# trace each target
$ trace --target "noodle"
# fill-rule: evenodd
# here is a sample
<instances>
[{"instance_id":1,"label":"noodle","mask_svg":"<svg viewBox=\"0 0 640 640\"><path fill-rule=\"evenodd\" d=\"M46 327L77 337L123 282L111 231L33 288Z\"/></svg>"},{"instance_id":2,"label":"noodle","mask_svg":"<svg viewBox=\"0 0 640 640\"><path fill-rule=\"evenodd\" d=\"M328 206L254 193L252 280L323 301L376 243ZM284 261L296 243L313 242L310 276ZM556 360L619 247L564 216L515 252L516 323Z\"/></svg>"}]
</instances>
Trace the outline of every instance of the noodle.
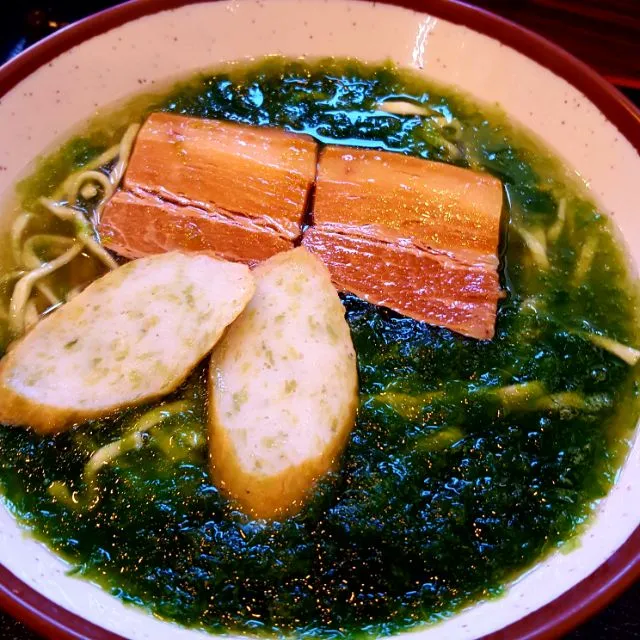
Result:
<instances>
[{"instance_id":1,"label":"noodle","mask_svg":"<svg viewBox=\"0 0 640 640\"><path fill-rule=\"evenodd\" d=\"M74 244L73 240L65 236L46 234L37 234L26 240L23 246L21 264L28 269L31 270L39 268L44 263L37 256L34 249L34 245L43 242L48 242L67 249ZM51 305L57 305L61 303L60 299L45 282L38 282L35 286L40 293L46 298Z\"/></svg>"},{"instance_id":2,"label":"noodle","mask_svg":"<svg viewBox=\"0 0 640 640\"><path fill-rule=\"evenodd\" d=\"M120 143L111 147L98 157L89 163L83 168L67 177L63 183L54 192L52 196L53 200L61 200L69 191L70 186L77 180L78 176L86 172L95 170L114 161L118 155L120 147Z\"/></svg>"},{"instance_id":3,"label":"noodle","mask_svg":"<svg viewBox=\"0 0 640 640\"><path fill-rule=\"evenodd\" d=\"M608 337L592 333L590 334L586 334L586 338L599 347L609 352L625 362L630 366L635 366L640 360L640 350L630 347Z\"/></svg>"},{"instance_id":4,"label":"noodle","mask_svg":"<svg viewBox=\"0 0 640 640\"><path fill-rule=\"evenodd\" d=\"M24 318L25 330L28 331L39 322L39 315L36 304L34 299L30 299L26 305L25 308Z\"/></svg>"},{"instance_id":5,"label":"noodle","mask_svg":"<svg viewBox=\"0 0 640 640\"><path fill-rule=\"evenodd\" d=\"M190 407L189 403L185 401L178 401L161 406L151 410L146 413L137 420L132 427L132 431L137 432L146 432L161 422L165 419L174 415L188 411Z\"/></svg>"},{"instance_id":6,"label":"noodle","mask_svg":"<svg viewBox=\"0 0 640 640\"><path fill-rule=\"evenodd\" d=\"M73 222L76 228L76 234L84 230L89 226L89 222L87 221L82 212L64 204L55 201L41 196L40 203L44 206L54 215L64 221Z\"/></svg>"},{"instance_id":7,"label":"noodle","mask_svg":"<svg viewBox=\"0 0 640 640\"><path fill-rule=\"evenodd\" d=\"M134 124L129 127L122 138L119 148L119 158L117 163L111 173L111 181L115 189L118 186L124 174L133 146L137 134L140 128L140 125Z\"/></svg>"},{"instance_id":8,"label":"noodle","mask_svg":"<svg viewBox=\"0 0 640 640\"><path fill-rule=\"evenodd\" d=\"M90 200L94 198L98 193L98 189L93 183L89 183L80 188L80 195L86 200Z\"/></svg>"},{"instance_id":9,"label":"noodle","mask_svg":"<svg viewBox=\"0 0 640 640\"><path fill-rule=\"evenodd\" d=\"M45 282L36 282L35 287L48 301L52 305L56 305L61 303L61 300Z\"/></svg>"},{"instance_id":10,"label":"noodle","mask_svg":"<svg viewBox=\"0 0 640 640\"><path fill-rule=\"evenodd\" d=\"M78 233L78 239L83 243L87 250L99 260L110 270L115 270L118 266L118 264L112 256L93 238L87 233Z\"/></svg>"},{"instance_id":11,"label":"noodle","mask_svg":"<svg viewBox=\"0 0 640 640\"><path fill-rule=\"evenodd\" d=\"M91 483L101 468L114 460L118 456L127 451L140 448L143 443L142 435L168 418L188 411L191 405L186 401L177 401L153 409L144 414L136 421L131 429L121 438L100 448L94 453L86 464L83 473L83 477L87 482Z\"/></svg>"},{"instance_id":12,"label":"noodle","mask_svg":"<svg viewBox=\"0 0 640 640\"><path fill-rule=\"evenodd\" d=\"M0 287L8 283L12 280L18 280L28 272L18 269L20 270L15 270L9 273L0 276Z\"/></svg>"},{"instance_id":13,"label":"noodle","mask_svg":"<svg viewBox=\"0 0 640 640\"><path fill-rule=\"evenodd\" d=\"M557 212L557 221L547 230L547 235L550 242L556 242L558 239L565 225L567 209L567 202L565 197L559 201Z\"/></svg>"},{"instance_id":14,"label":"noodle","mask_svg":"<svg viewBox=\"0 0 640 640\"><path fill-rule=\"evenodd\" d=\"M83 285L78 285L69 291L66 296L66 300L67 302L71 300L84 290L85 286Z\"/></svg>"},{"instance_id":15,"label":"noodle","mask_svg":"<svg viewBox=\"0 0 640 640\"><path fill-rule=\"evenodd\" d=\"M462 133L462 125L459 120L455 119L456 118L450 120L444 116L432 116L432 121L436 123L441 129L450 129L455 140L459 139Z\"/></svg>"},{"instance_id":16,"label":"noodle","mask_svg":"<svg viewBox=\"0 0 640 640\"><path fill-rule=\"evenodd\" d=\"M71 204L75 204L77 201L79 191L85 182L90 181L98 183L103 188L103 199L109 198L112 194L114 190L114 186L108 176L96 170L87 170L77 175L67 188L67 201Z\"/></svg>"},{"instance_id":17,"label":"noodle","mask_svg":"<svg viewBox=\"0 0 640 640\"><path fill-rule=\"evenodd\" d=\"M102 469L124 453L135 450L139 450L144 444L144 434L168 418L190 411L191 406L189 402L181 400L158 407L147 412L140 417L129 430L118 439L95 450L85 465L82 475L82 481L88 486L84 496L75 491L71 493L65 483L56 481L51 484L48 490L50 494L70 508L87 507L91 508L98 503L98 486L96 482L97 476Z\"/></svg>"},{"instance_id":18,"label":"noodle","mask_svg":"<svg viewBox=\"0 0 640 640\"><path fill-rule=\"evenodd\" d=\"M46 198L41 198L40 201L52 214L65 221L73 222L76 228L76 237L86 248L88 252L92 254L111 270L117 268L118 264L104 248L92 237L92 229L91 225L84 216L82 212L69 206L58 203Z\"/></svg>"},{"instance_id":19,"label":"noodle","mask_svg":"<svg viewBox=\"0 0 640 640\"><path fill-rule=\"evenodd\" d=\"M23 213L17 218L12 227L11 236L12 250L14 261L17 266L22 266L31 269L37 268L42 264L34 254L29 256L29 259L25 259L24 249L20 248L23 234L33 217L31 213ZM60 302L59 298L54 294L49 286L44 283L39 282L36 286L37 290L52 304L56 304Z\"/></svg>"},{"instance_id":20,"label":"noodle","mask_svg":"<svg viewBox=\"0 0 640 640\"><path fill-rule=\"evenodd\" d=\"M112 256L104 249L96 238L94 223L98 221L103 207L112 195L123 177L139 127L136 123L129 126L120 142L108 149L81 169L68 176L54 192L51 198L41 198L40 203L51 214L64 221L73 223L75 238L52 234L37 234L23 240L26 230L35 216L32 212L22 212L13 223L11 230L11 249L17 271L2 277L0 284L7 284L17 279L10 301L8 313L2 315L7 316L10 333L17 338L28 328L34 325L38 317L51 312L63 302L46 283L41 280L70 262L84 250L98 260L108 269L114 270L118 265ZM43 263L35 251L35 245L46 242L52 247L65 249L64 253L52 260ZM83 212L76 208L79 196L87 200L94 199L99 195L99 201L94 204L94 221L88 220ZM51 305L40 314L35 300L31 300L34 287ZM114 166L108 172L106 167L115 161Z\"/></svg>"},{"instance_id":21,"label":"noodle","mask_svg":"<svg viewBox=\"0 0 640 640\"><path fill-rule=\"evenodd\" d=\"M21 251L22 237L33 216L32 213L24 212L17 217L12 226L11 233L11 244L14 262L17 267L21 264Z\"/></svg>"},{"instance_id":22,"label":"noodle","mask_svg":"<svg viewBox=\"0 0 640 640\"><path fill-rule=\"evenodd\" d=\"M57 202L63 200L72 205L76 203L78 194L81 190L83 184L90 181L99 184L103 190L101 201L97 204L97 209L101 208L117 187L124 174L134 142L140 126L132 123L128 128L120 142L107 150L80 170L70 175L53 194L52 200ZM109 164L117 159L117 162L108 175L98 170L99 168ZM95 197L97 190L93 193L89 193L89 198Z\"/></svg>"},{"instance_id":23,"label":"noodle","mask_svg":"<svg viewBox=\"0 0 640 640\"><path fill-rule=\"evenodd\" d=\"M457 146L445 137L445 129L449 129L454 140L459 140L462 133L462 124L456 119L450 119L427 106L418 104L403 100L386 100L375 105L378 110L394 115L401 116L417 116L428 118L427 122L431 122L436 125L438 132L438 139L432 141L435 145L443 147L452 159L456 159L460 157L461 153Z\"/></svg>"},{"instance_id":24,"label":"noodle","mask_svg":"<svg viewBox=\"0 0 640 640\"><path fill-rule=\"evenodd\" d=\"M41 243L45 243L67 249L74 244L74 240L66 236L50 234L36 234L25 241L21 254L21 264L29 269L34 269L39 267L42 263L35 253L34 246Z\"/></svg>"},{"instance_id":25,"label":"noodle","mask_svg":"<svg viewBox=\"0 0 640 640\"><path fill-rule=\"evenodd\" d=\"M542 241L542 236L522 228L514 227L526 244L535 263L540 267L546 270L551 266L546 252L546 248Z\"/></svg>"},{"instance_id":26,"label":"noodle","mask_svg":"<svg viewBox=\"0 0 640 640\"><path fill-rule=\"evenodd\" d=\"M24 332L25 326L25 306L27 305L33 286L39 279L52 273L61 267L67 264L82 252L82 244L76 243L62 255L51 261L43 264L39 267L31 271L21 278L17 283L10 301L9 314L9 327L12 334L16 336L20 335Z\"/></svg>"},{"instance_id":27,"label":"noodle","mask_svg":"<svg viewBox=\"0 0 640 640\"><path fill-rule=\"evenodd\" d=\"M584 280L588 274L596 254L598 242L598 236L590 236L584 243L576 263L574 274L574 281L575 285L580 285Z\"/></svg>"}]
</instances>

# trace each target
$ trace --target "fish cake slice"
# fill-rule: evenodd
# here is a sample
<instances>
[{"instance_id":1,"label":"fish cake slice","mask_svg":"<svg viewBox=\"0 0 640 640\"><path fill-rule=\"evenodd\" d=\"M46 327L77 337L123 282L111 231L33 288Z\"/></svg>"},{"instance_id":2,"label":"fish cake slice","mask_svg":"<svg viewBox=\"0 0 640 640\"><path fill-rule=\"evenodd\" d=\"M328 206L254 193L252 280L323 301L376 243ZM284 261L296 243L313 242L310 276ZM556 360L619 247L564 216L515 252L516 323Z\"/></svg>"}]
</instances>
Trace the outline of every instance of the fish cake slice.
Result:
<instances>
[{"instance_id":1,"label":"fish cake slice","mask_svg":"<svg viewBox=\"0 0 640 640\"><path fill-rule=\"evenodd\" d=\"M129 262L94 282L81 293L35 326L0 362L0 423L29 426L42 433L59 431L76 423L110 414L120 409L145 403L174 391L196 365L213 347L227 326L238 316L253 294L254 280L247 266L216 259L206 254L188 254L173 252Z\"/></svg>"},{"instance_id":2,"label":"fish cake slice","mask_svg":"<svg viewBox=\"0 0 640 640\"><path fill-rule=\"evenodd\" d=\"M255 269L256 294L213 352L210 371L209 416L210 459L213 478L219 487L239 503L244 510L257 517L275 518L298 510L317 479L332 467L344 447L354 423L358 399L358 385L355 352L341 302L321 261L302 247L270 258Z\"/></svg>"}]
</instances>

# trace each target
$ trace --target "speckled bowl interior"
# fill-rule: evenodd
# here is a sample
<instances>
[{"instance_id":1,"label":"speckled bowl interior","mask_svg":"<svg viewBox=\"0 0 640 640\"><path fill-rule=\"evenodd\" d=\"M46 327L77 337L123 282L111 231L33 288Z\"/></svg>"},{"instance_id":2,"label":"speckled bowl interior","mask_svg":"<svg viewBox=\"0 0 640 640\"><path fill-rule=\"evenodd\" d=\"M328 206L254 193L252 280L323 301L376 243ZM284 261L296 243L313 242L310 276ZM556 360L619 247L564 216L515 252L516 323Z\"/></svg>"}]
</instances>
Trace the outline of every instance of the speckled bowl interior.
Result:
<instances>
[{"instance_id":1,"label":"speckled bowl interior","mask_svg":"<svg viewBox=\"0 0 640 640\"><path fill-rule=\"evenodd\" d=\"M215 66L218 62L254 58L269 54L293 56L350 56L369 61L392 59L433 79L462 89L481 101L499 104L511 117L534 131L590 189L593 196L613 218L635 264L640 263L640 191L637 187L640 159L635 149L585 96L566 81L516 51L484 35L436 17L393 6L355 1L237 0L190 5L141 17L74 46L18 83L0 101L0 195L9 197L15 182L37 155L48 149L107 105L172 78ZM623 544L640 523L640 442L636 441L612 492L599 506L598 514L571 552L549 556L514 583L503 597L477 604L446 621L412 633L432 639L474 638L500 629L547 604L591 574ZM26 533L4 507L0 506L0 562L23 582L62 607L126 638L186 640L202 633L184 629L124 605L95 586L66 575L67 565Z\"/></svg>"}]
</instances>

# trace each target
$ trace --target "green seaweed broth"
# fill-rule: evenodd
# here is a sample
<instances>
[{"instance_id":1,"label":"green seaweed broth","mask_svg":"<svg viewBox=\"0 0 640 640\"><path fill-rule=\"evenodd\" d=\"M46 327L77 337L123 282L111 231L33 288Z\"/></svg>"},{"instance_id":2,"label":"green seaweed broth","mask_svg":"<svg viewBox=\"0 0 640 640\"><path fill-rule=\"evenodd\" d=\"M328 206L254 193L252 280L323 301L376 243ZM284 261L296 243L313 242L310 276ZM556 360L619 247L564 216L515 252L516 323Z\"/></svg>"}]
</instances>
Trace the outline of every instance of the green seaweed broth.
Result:
<instances>
[{"instance_id":1,"label":"green seaweed broth","mask_svg":"<svg viewBox=\"0 0 640 640\"><path fill-rule=\"evenodd\" d=\"M510 124L497 107L479 106L468 98L388 65L370 66L347 60L310 63L272 59L196 77L161 94L136 98L129 106L97 121L40 163L18 191L25 207L35 207L38 196L50 194L69 173L96 156L121 136L126 124L156 110L308 132L320 142L366 146L452 163L491 173L504 182L505 203L501 274L507 296L500 302L495 339L481 342L398 315L348 295L342 298L358 356L361 402L355 430L337 469L319 482L303 511L280 522L254 520L236 509L213 485L207 473L205 365L165 402L184 400L190 409L169 417L145 434L144 445L124 452L100 471L91 495L81 472L96 449L121 437L149 407L126 411L116 418L88 423L49 438L25 429L0 427L0 481L7 506L37 535L71 563L71 572L95 581L126 602L142 606L162 618L210 630L333 638L388 634L438 620L475 601L500 594L508 581L575 534L613 483L638 415L638 370L588 338L597 334L637 347L636 287L609 221L555 159L531 135ZM393 115L375 105L392 97L427 106L431 117ZM51 485L67 487L75 501L61 500ZM544 245L544 258L534 253L526 237ZM585 258L584 247L596 248L596 259ZM559 224L559 207L565 207L565 221Z\"/></svg>"}]
</instances>

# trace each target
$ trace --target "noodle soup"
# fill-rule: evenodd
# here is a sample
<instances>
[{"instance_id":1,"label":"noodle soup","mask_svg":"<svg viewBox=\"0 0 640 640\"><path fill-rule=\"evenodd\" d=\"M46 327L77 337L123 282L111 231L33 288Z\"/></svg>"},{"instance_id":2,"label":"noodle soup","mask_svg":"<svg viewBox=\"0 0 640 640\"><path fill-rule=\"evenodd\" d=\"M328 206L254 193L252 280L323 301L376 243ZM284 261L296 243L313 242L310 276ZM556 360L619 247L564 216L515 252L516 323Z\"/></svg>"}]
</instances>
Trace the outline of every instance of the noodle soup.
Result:
<instances>
[{"instance_id":1,"label":"noodle soup","mask_svg":"<svg viewBox=\"0 0 640 640\"><path fill-rule=\"evenodd\" d=\"M499 594L510 580L577 532L613 482L638 414L636 395L638 350L636 288L610 223L547 150L499 113L390 66L376 67L349 61L324 61L309 65L285 60L270 60L195 77L160 95L139 98L109 119L91 126L45 160L18 188L21 205L11 233L13 262L2 273L2 340L5 348L99 276L122 262L94 232L103 206L120 183L135 135L148 114L157 111L282 129L310 136L320 144L377 149L475 170L501 180L504 190L499 276L506 295L498 304L495 338L475 340L343 293L342 300L357 356L360 390L357 420L340 461L317 482L299 512L273 520L248 515L210 478L207 456L207 363L200 364L178 389L159 401L88 422L52 436L10 426L0 428L0 479L7 502L35 533L68 559L78 574L101 584L123 599L171 620L216 631L287 633L324 637L386 634L429 622L477 600Z\"/></svg>"}]
</instances>

